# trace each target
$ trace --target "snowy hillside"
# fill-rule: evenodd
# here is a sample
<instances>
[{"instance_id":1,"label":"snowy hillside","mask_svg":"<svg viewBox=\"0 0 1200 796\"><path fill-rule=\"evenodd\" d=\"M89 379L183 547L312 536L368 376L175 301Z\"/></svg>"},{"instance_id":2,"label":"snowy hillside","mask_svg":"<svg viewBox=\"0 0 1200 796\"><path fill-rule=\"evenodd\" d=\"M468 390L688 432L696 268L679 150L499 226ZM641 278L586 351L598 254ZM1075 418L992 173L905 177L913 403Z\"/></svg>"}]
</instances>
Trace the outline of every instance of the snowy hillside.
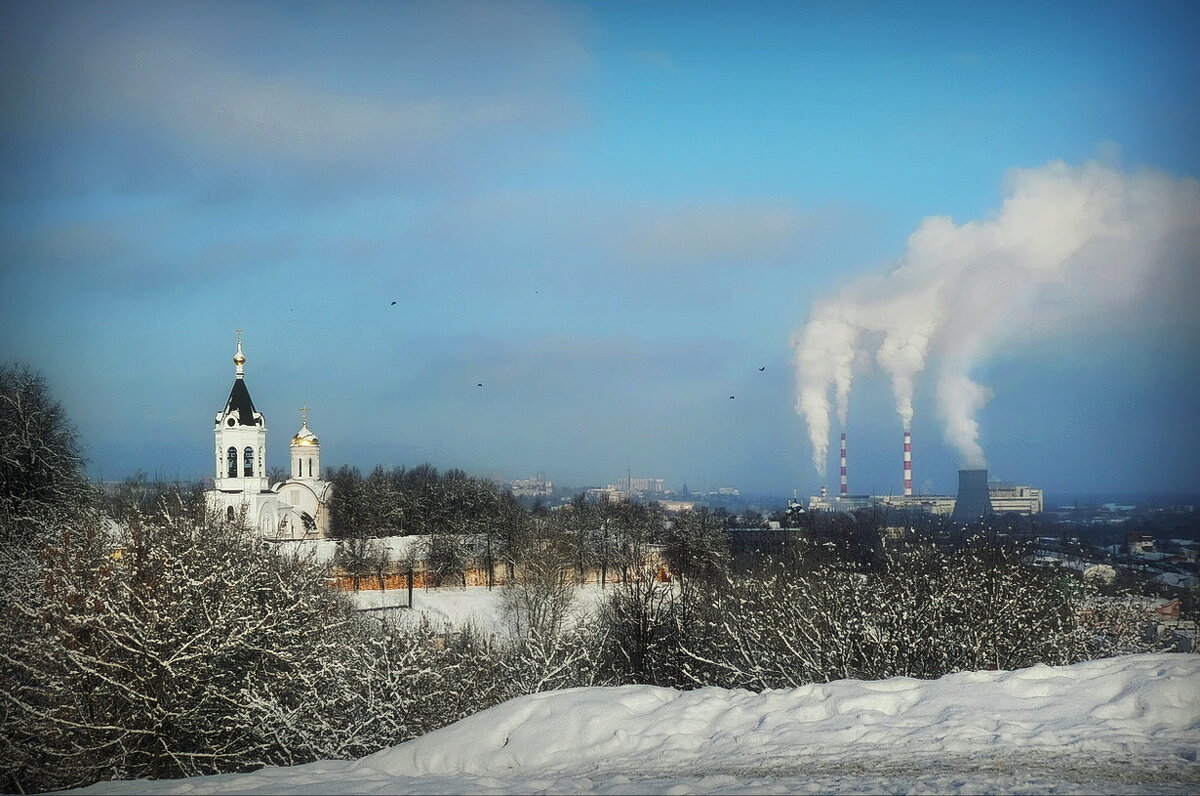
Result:
<instances>
[{"instance_id":1,"label":"snowy hillside","mask_svg":"<svg viewBox=\"0 0 1200 796\"><path fill-rule=\"evenodd\" d=\"M1067 667L1040 666L1012 672L967 672L929 681L898 678L874 682L851 680L759 694L710 688L685 692L646 686L577 689L522 697L356 762L329 761L294 767L176 781L101 783L84 790L91 793L547 793L923 792L1196 793L1200 788L1200 655L1158 654L1098 660Z\"/></svg>"}]
</instances>

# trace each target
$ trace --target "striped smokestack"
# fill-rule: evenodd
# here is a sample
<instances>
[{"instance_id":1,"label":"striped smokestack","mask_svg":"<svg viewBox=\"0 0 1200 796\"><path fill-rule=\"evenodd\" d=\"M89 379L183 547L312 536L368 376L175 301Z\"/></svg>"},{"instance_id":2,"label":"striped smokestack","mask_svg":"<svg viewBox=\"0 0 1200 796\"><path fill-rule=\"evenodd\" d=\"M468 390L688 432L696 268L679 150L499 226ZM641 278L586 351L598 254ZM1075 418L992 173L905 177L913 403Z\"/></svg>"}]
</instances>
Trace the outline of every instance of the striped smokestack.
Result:
<instances>
[{"instance_id":1,"label":"striped smokestack","mask_svg":"<svg viewBox=\"0 0 1200 796\"><path fill-rule=\"evenodd\" d=\"M844 431L841 435L840 468L840 474L841 478L840 489L840 495L844 497L848 495L847 468L846 439L846 435Z\"/></svg>"},{"instance_id":2,"label":"striped smokestack","mask_svg":"<svg viewBox=\"0 0 1200 796\"><path fill-rule=\"evenodd\" d=\"M904 486L904 496L912 496L911 448L911 436L910 432L904 431L903 454Z\"/></svg>"}]
</instances>

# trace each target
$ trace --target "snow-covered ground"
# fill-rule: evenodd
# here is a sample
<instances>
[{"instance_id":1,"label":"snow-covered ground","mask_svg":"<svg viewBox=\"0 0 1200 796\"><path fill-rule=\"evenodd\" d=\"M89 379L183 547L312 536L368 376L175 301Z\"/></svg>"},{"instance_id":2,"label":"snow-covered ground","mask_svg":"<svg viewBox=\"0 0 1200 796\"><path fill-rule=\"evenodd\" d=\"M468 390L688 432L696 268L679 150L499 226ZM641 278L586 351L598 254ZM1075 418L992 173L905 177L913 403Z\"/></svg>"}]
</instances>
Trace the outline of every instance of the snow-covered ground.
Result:
<instances>
[{"instance_id":1,"label":"snow-covered ground","mask_svg":"<svg viewBox=\"0 0 1200 796\"><path fill-rule=\"evenodd\" d=\"M444 587L435 589L414 589L411 609L397 607L408 604L408 590L365 590L346 592L359 609L373 612L392 621L415 622L425 617L436 627L447 625L462 626L468 622L485 631L500 632L504 630L503 587L469 587L461 588ZM611 584L606 591L595 584L576 588L574 608L579 613L591 611L613 590Z\"/></svg>"},{"instance_id":2,"label":"snow-covered ground","mask_svg":"<svg viewBox=\"0 0 1200 796\"><path fill-rule=\"evenodd\" d=\"M186 780L100 783L85 790L92 793L250 794L449 793L1139 793L1194 794L1200 792L1200 655L1158 654L1099 660L1066 667L1041 666L1010 672L968 672L930 681L896 678L874 682L850 680L758 694L712 688L683 692L647 686L576 689L518 698L429 734L354 762L335 761Z\"/></svg>"}]
</instances>

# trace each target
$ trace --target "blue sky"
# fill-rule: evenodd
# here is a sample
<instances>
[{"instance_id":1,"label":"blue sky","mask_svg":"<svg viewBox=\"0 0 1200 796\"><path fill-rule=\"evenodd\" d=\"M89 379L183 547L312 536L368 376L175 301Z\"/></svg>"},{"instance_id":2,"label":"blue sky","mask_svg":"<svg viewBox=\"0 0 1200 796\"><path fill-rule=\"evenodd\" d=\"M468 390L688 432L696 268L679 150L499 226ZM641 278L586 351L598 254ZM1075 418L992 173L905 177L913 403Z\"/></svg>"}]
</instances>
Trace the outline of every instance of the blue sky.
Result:
<instances>
[{"instance_id":1,"label":"blue sky","mask_svg":"<svg viewBox=\"0 0 1200 796\"><path fill-rule=\"evenodd\" d=\"M1200 19L1195 3L427 3L6 3L0 9L4 80L0 194L0 359L28 361L44 373L82 432L93 476L122 477L138 469L175 478L208 475L211 424L233 380L234 328L244 328L248 386L270 427L269 458L282 465L304 401L328 463L456 466L491 477L547 476L572 485L608 483L626 474L662 477L672 486L811 493L821 484L797 400L789 340L815 302L895 262L924 218L986 219L1000 208L1011 170L1100 160L1127 175L1148 169L1185 183L1200 176L1200 61L1194 54ZM1076 318L1052 333L1016 335L972 371L994 391L978 422L992 475L1061 491L1198 488L1196 251L1185 250L1117 310ZM853 490L898 490L899 431L886 379L867 367L850 397ZM930 384L917 381L913 427L917 488L953 491L959 461L933 410Z\"/></svg>"}]
</instances>

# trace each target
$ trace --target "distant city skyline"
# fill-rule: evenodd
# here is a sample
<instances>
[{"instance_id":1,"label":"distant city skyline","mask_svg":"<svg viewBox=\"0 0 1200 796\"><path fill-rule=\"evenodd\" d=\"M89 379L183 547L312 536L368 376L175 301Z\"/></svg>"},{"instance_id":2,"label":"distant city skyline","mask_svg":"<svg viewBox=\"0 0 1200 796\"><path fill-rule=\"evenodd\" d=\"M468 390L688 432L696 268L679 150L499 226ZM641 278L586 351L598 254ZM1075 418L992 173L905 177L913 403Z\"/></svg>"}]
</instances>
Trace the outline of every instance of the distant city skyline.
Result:
<instances>
[{"instance_id":1,"label":"distant city skyline","mask_svg":"<svg viewBox=\"0 0 1200 796\"><path fill-rule=\"evenodd\" d=\"M1199 490L1200 244L1188 217L1200 174L1200 62L1195 56L1200 7L1191 2L950 3L435 2L392 4L59 2L0 5L6 129L0 132L0 359L40 370L80 431L91 477L122 478L139 470L188 479L209 476L212 421L233 382L234 329L244 329L247 385L268 423L268 466L283 466L305 403L327 466L434 465L507 481L543 473L562 485L601 485L628 471L691 487L784 495L837 487L836 435L848 432L852 492L900 491L905 378L911 377L914 491L953 493L959 465L980 451L992 477L1063 493ZM906 305L925 318L895 317L876 287L906 264ZM840 319L866 336L852 345L802 332L812 320ZM843 425L836 405L843 365L854 373ZM1117 246L1123 232L1144 244L1142 270ZM1046 224L1029 249L1012 219ZM1012 265L1033 275L999 300ZM885 336L928 344L881 349ZM1012 201L1024 185L1043 205ZM798 374L792 359L800 348L811 358ZM1115 203L1096 219L1094 198Z\"/></svg>"}]
</instances>

